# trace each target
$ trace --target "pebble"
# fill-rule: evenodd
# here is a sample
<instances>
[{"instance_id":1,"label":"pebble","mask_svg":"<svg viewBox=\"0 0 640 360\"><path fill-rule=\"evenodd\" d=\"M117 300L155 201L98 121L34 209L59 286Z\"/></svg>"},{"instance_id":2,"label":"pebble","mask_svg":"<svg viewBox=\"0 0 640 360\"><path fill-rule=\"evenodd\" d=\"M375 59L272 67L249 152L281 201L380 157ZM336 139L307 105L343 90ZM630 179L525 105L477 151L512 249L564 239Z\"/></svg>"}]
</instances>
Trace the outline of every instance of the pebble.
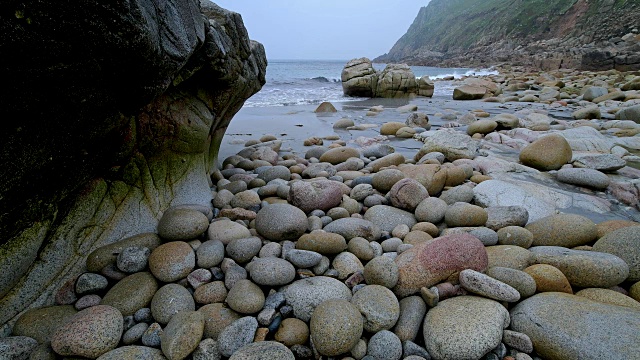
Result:
<instances>
[{"instance_id":1,"label":"pebble","mask_svg":"<svg viewBox=\"0 0 640 360\"><path fill-rule=\"evenodd\" d=\"M349 288L343 283L335 279L323 276L319 276L298 280L287 286L284 291L287 303L292 306L295 317L304 321L309 321L314 310L318 305L324 301L331 299L340 299L350 301L352 296Z\"/></svg>"},{"instance_id":2,"label":"pebble","mask_svg":"<svg viewBox=\"0 0 640 360\"><path fill-rule=\"evenodd\" d=\"M367 355L371 356L375 359L381 359L398 360L402 357L403 351L401 340L393 333L387 330L384 330L377 332L370 338L367 349Z\"/></svg>"},{"instance_id":3,"label":"pebble","mask_svg":"<svg viewBox=\"0 0 640 360\"><path fill-rule=\"evenodd\" d=\"M202 306L198 311L203 313L205 321L203 337L217 340L221 332L229 325L242 317L242 316L226 306L222 303L215 303Z\"/></svg>"},{"instance_id":4,"label":"pebble","mask_svg":"<svg viewBox=\"0 0 640 360\"><path fill-rule=\"evenodd\" d=\"M363 272L366 283L370 285L380 285L385 287L391 289L397 284L398 278L398 266L392 259L383 256L379 256L374 258L365 265Z\"/></svg>"},{"instance_id":5,"label":"pebble","mask_svg":"<svg viewBox=\"0 0 640 360\"><path fill-rule=\"evenodd\" d=\"M77 300L75 304L74 305L75 309L79 311L89 307L99 305L102 299L100 296L94 294L90 294L84 296Z\"/></svg>"},{"instance_id":6,"label":"pebble","mask_svg":"<svg viewBox=\"0 0 640 360\"><path fill-rule=\"evenodd\" d=\"M3 359L12 360L29 359L32 352L37 348L38 344L37 340L29 337L23 336L9 336L11 337L0 338L0 345L1 355Z\"/></svg>"},{"instance_id":7,"label":"pebble","mask_svg":"<svg viewBox=\"0 0 640 360\"><path fill-rule=\"evenodd\" d=\"M596 240L596 227L593 221L581 215L569 214L557 214L548 216L528 224L525 228L533 234L532 246L560 246L570 248L591 243Z\"/></svg>"},{"instance_id":8,"label":"pebble","mask_svg":"<svg viewBox=\"0 0 640 360\"><path fill-rule=\"evenodd\" d=\"M498 241L497 243L501 245L513 245L522 247L526 249L530 247L533 242L533 235L530 231L525 228L518 226L508 226L501 228L497 231Z\"/></svg>"},{"instance_id":9,"label":"pebble","mask_svg":"<svg viewBox=\"0 0 640 360\"><path fill-rule=\"evenodd\" d=\"M142 339L142 336L149 326L148 324L144 323L138 323L126 331L123 336L122 341L125 345L129 345L134 344Z\"/></svg>"},{"instance_id":10,"label":"pebble","mask_svg":"<svg viewBox=\"0 0 640 360\"><path fill-rule=\"evenodd\" d=\"M76 281L75 290L78 295L81 295L98 292L105 289L108 285L108 280L103 276L98 274L92 273L85 273L80 275Z\"/></svg>"},{"instance_id":11,"label":"pebble","mask_svg":"<svg viewBox=\"0 0 640 360\"><path fill-rule=\"evenodd\" d=\"M210 268L219 265L224 257L224 251L225 253L224 244L219 240L211 240L203 242L196 251L197 266L201 268Z\"/></svg>"},{"instance_id":12,"label":"pebble","mask_svg":"<svg viewBox=\"0 0 640 360\"><path fill-rule=\"evenodd\" d=\"M153 322L153 318L152 316L151 309L149 308L142 308L135 312L134 316L134 320L137 322L144 322L149 323Z\"/></svg>"},{"instance_id":13,"label":"pebble","mask_svg":"<svg viewBox=\"0 0 640 360\"><path fill-rule=\"evenodd\" d=\"M194 351L192 355L194 360L220 360L221 356L218 343L217 341L210 338L204 338L198 345Z\"/></svg>"},{"instance_id":14,"label":"pebble","mask_svg":"<svg viewBox=\"0 0 640 360\"><path fill-rule=\"evenodd\" d=\"M145 247L126 247L117 257L116 265L118 269L126 273L134 273L142 271L146 268L149 256L150 256L151 250Z\"/></svg>"},{"instance_id":15,"label":"pebble","mask_svg":"<svg viewBox=\"0 0 640 360\"><path fill-rule=\"evenodd\" d=\"M472 293L486 297L494 300L508 302L516 302L521 299L519 292L514 288L507 284L479 272L469 269L467 269L460 272L459 278L460 284L464 289Z\"/></svg>"},{"instance_id":16,"label":"pebble","mask_svg":"<svg viewBox=\"0 0 640 360\"><path fill-rule=\"evenodd\" d=\"M553 266L545 264L535 264L523 270L532 277L536 283L536 288L538 292L561 292L573 294L573 291L569 282L565 275L560 270Z\"/></svg>"},{"instance_id":17,"label":"pebble","mask_svg":"<svg viewBox=\"0 0 640 360\"><path fill-rule=\"evenodd\" d=\"M364 269L364 267L359 259L353 254L349 252L343 252L337 255L336 255L332 263L332 267L338 272L338 278L342 280L346 279L347 277L356 272L362 272Z\"/></svg>"},{"instance_id":18,"label":"pebble","mask_svg":"<svg viewBox=\"0 0 640 360\"><path fill-rule=\"evenodd\" d=\"M393 290L400 298L416 293L423 287L430 287L446 279L453 274L468 268L478 271L486 270L488 263L487 253L483 244L477 238L465 233L445 236L417 245L401 254L395 259L399 272L398 282Z\"/></svg>"},{"instance_id":19,"label":"pebble","mask_svg":"<svg viewBox=\"0 0 640 360\"><path fill-rule=\"evenodd\" d=\"M519 246L509 245L496 245L494 246L489 246L485 249L488 256L489 268L496 267L503 267L522 270L534 263L534 255L530 251Z\"/></svg>"},{"instance_id":20,"label":"pebble","mask_svg":"<svg viewBox=\"0 0 640 360\"><path fill-rule=\"evenodd\" d=\"M303 211L296 207L288 204L273 204L264 207L259 211L255 220L255 227L259 234L270 240L279 241L293 239L297 240L300 236L306 232L308 224L307 217Z\"/></svg>"},{"instance_id":21,"label":"pebble","mask_svg":"<svg viewBox=\"0 0 640 360\"><path fill-rule=\"evenodd\" d=\"M420 202L429 196L427 189L422 184L415 180L410 178L404 178L393 185L388 194L392 205L395 207L413 212Z\"/></svg>"},{"instance_id":22,"label":"pebble","mask_svg":"<svg viewBox=\"0 0 640 360\"><path fill-rule=\"evenodd\" d=\"M564 169L561 169L557 172L556 177L560 182L602 190L606 189L610 183L609 177L605 174L597 170L584 168L568 168Z\"/></svg>"},{"instance_id":23,"label":"pebble","mask_svg":"<svg viewBox=\"0 0 640 360\"><path fill-rule=\"evenodd\" d=\"M379 205L369 208L364 215L364 219L370 221L384 231L391 232L398 224L404 224L411 227L417 223L415 216L410 212L390 206L384 205Z\"/></svg>"},{"instance_id":24,"label":"pebble","mask_svg":"<svg viewBox=\"0 0 640 360\"><path fill-rule=\"evenodd\" d=\"M322 254L314 251L302 250L296 249L292 249L286 253L285 258L289 261L295 266L299 268L309 268L313 267L319 263L322 258Z\"/></svg>"},{"instance_id":25,"label":"pebble","mask_svg":"<svg viewBox=\"0 0 640 360\"><path fill-rule=\"evenodd\" d=\"M338 234L344 237L348 241L355 237L361 237L371 241L378 240L381 235L381 230L379 226L368 220L350 217L350 218L339 219L330 223L324 227L324 231Z\"/></svg>"},{"instance_id":26,"label":"pebble","mask_svg":"<svg viewBox=\"0 0 640 360\"><path fill-rule=\"evenodd\" d=\"M582 359L628 359L637 357L638 352L638 329L640 329L640 317L637 309L601 303L578 296L555 292L538 294L522 301L511 310L511 324L510 329L528 335L534 345L535 351L540 358L565 359L571 358Z\"/></svg>"},{"instance_id":27,"label":"pebble","mask_svg":"<svg viewBox=\"0 0 640 360\"><path fill-rule=\"evenodd\" d=\"M419 296L411 296L403 298L399 301L400 313L399 317L393 330L394 334L402 341L414 341L418 335L420 327L427 311L427 306L423 299Z\"/></svg>"},{"instance_id":28,"label":"pebble","mask_svg":"<svg viewBox=\"0 0 640 360\"><path fill-rule=\"evenodd\" d=\"M493 300L474 296L460 296L447 299L439 302L437 306L428 311L425 317L423 327L424 341L428 352L436 359L479 359L501 343L503 335L503 331L509 324L509 313L501 304Z\"/></svg>"},{"instance_id":29,"label":"pebble","mask_svg":"<svg viewBox=\"0 0 640 360\"><path fill-rule=\"evenodd\" d=\"M318 209L326 211L341 203L344 187L350 190L348 187L340 182L323 179L316 180L308 182L304 181L296 181L291 183L288 195L292 205L305 213Z\"/></svg>"},{"instance_id":30,"label":"pebble","mask_svg":"<svg viewBox=\"0 0 640 360\"><path fill-rule=\"evenodd\" d=\"M359 259L363 261L368 261L374 258L375 254L373 249L370 245L370 242L363 238L359 237L355 237L350 240L348 244L348 251L353 254Z\"/></svg>"},{"instance_id":31,"label":"pebble","mask_svg":"<svg viewBox=\"0 0 640 360\"><path fill-rule=\"evenodd\" d=\"M158 283L151 273L147 272L140 272L128 276L116 283L104 296L101 301L101 305L109 305L114 307L120 311L123 316L128 316L133 314L140 309L148 307L152 300L158 289Z\"/></svg>"},{"instance_id":32,"label":"pebble","mask_svg":"<svg viewBox=\"0 0 640 360\"><path fill-rule=\"evenodd\" d=\"M123 331L123 319L122 315L116 308L106 305L98 305L81 311L71 317L67 323L57 328L51 339L51 346L56 353L63 356L82 356L90 358L96 358L105 353L116 348L121 338Z\"/></svg>"},{"instance_id":33,"label":"pebble","mask_svg":"<svg viewBox=\"0 0 640 360\"><path fill-rule=\"evenodd\" d=\"M348 247L345 239L342 235L319 230L315 230L301 236L296 243L296 249L305 250L316 252L325 255L334 255L343 251Z\"/></svg>"},{"instance_id":34,"label":"pebble","mask_svg":"<svg viewBox=\"0 0 640 360\"><path fill-rule=\"evenodd\" d=\"M273 257L256 259L250 263L250 277L257 285L278 286L289 284L294 280L296 272L294 267L290 262L280 258ZM289 251L288 255L293 251Z\"/></svg>"},{"instance_id":35,"label":"pebble","mask_svg":"<svg viewBox=\"0 0 640 360\"><path fill-rule=\"evenodd\" d=\"M448 207L448 204L443 200L436 197L430 197L425 199L416 207L415 212L415 217L417 221L424 222L428 222L434 224L441 222L444 218Z\"/></svg>"},{"instance_id":36,"label":"pebble","mask_svg":"<svg viewBox=\"0 0 640 360\"><path fill-rule=\"evenodd\" d=\"M529 219L529 214L526 208L522 206L491 206L484 209L487 213L488 217L486 224L487 227L495 231L508 226L517 226L524 227L527 223Z\"/></svg>"},{"instance_id":37,"label":"pebble","mask_svg":"<svg viewBox=\"0 0 640 360\"><path fill-rule=\"evenodd\" d=\"M611 232L605 235L594 243L593 250L595 251L607 253L617 256L625 261L629 267L629 274L627 281L635 282L640 281L640 227L634 226L622 228Z\"/></svg>"},{"instance_id":38,"label":"pebble","mask_svg":"<svg viewBox=\"0 0 640 360\"><path fill-rule=\"evenodd\" d=\"M521 298L531 297L536 291L536 283L533 277L525 272L520 270L509 268L495 266L497 267L491 267L487 270L486 274L491 277L504 283L512 287L518 291Z\"/></svg>"},{"instance_id":39,"label":"pebble","mask_svg":"<svg viewBox=\"0 0 640 360\"><path fill-rule=\"evenodd\" d=\"M99 357L98 356L98 360L128 360L137 359L160 360L165 360L166 358L163 354L161 350L145 346L130 345L117 348L106 353Z\"/></svg>"},{"instance_id":40,"label":"pebble","mask_svg":"<svg viewBox=\"0 0 640 360\"><path fill-rule=\"evenodd\" d=\"M530 250L534 254L536 263L552 265L561 271L566 277L571 285L579 287L597 287L608 288L620 284L628 278L629 272L629 267L623 259L611 254L594 251L590 251L574 250L561 247L547 246L537 246Z\"/></svg>"},{"instance_id":41,"label":"pebble","mask_svg":"<svg viewBox=\"0 0 640 360\"><path fill-rule=\"evenodd\" d=\"M194 292L193 297L196 303L201 304L208 304L222 302L226 300L227 294L227 290L223 281L215 281L199 286Z\"/></svg>"},{"instance_id":42,"label":"pebble","mask_svg":"<svg viewBox=\"0 0 640 360\"><path fill-rule=\"evenodd\" d=\"M256 284L249 280L240 280L229 290L226 301L230 308L239 313L244 314L251 314L258 313L263 308L265 301L265 297L263 291Z\"/></svg>"},{"instance_id":43,"label":"pebble","mask_svg":"<svg viewBox=\"0 0 640 360\"><path fill-rule=\"evenodd\" d=\"M236 222L229 220L224 219L215 221L210 224L207 232L208 234L208 239L213 241L217 240L221 241L225 245L226 245L235 239L247 238L252 236L249 230L245 227Z\"/></svg>"},{"instance_id":44,"label":"pebble","mask_svg":"<svg viewBox=\"0 0 640 360\"><path fill-rule=\"evenodd\" d=\"M296 358L291 350L284 345L273 341L261 341L248 344L237 350L228 360L260 360L267 359L290 360L295 360Z\"/></svg>"},{"instance_id":45,"label":"pebble","mask_svg":"<svg viewBox=\"0 0 640 360\"><path fill-rule=\"evenodd\" d=\"M290 347L296 344L303 345L308 341L309 335L309 329L307 325L304 321L294 318L289 318L283 320L274 336L275 340L283 344L288 347Z\"/></svg>"},{"instance_id":46,"label":"pebble","mask_svg":"<svg viewBox=\"0 0 640 360\"><path fill-rule=\"evenodd\" d=\"M640 309L640 302L639 302L628 296L619 292L610 289L594 288L589 288L578 291L575 295L580 296L596 301L603 303L611 304L621 306L625 306L633 308Z\"/></svg>"},{"instance_id":47,"label":"pebble","mask_svg":"<svg viewBox=\"0 0 640 360\"><path fill-rule=\"evenodd\" d=\"M451 227L463 227L484 226L488 217L486 210L476 205L460 202L449 206L448 207L445 213L445 223Z\"/></svg>"},{"instance_id":48,"label":"pebble","mask_svg":"<svg viewBox=\"0 0 640 360\"><path fill-rule=\"evenodd\" d=\"M258 321L253 317L247 316L236 320L224 328L218 337L218 343L221 354L226 357L233 355L236 351L249 344L253 341L256 332L258 328Z\"/></svg>"},{"instance_id":49,"label":"pebble","mask_svg":"<svg viewBox=\"0 0 640 360\"><path fill-rule=\"evenodd\" d=\"M249 238L236 239L232 240L226 247L226 254L237 263L243 264L251 260L255 256L257 256L262 246L262 242L260 238L256 237L247 237Z\"/></svg>"},{"instance_id":50,"label":"pebble","mask_svg":"<svg viewBox=\"0 0 640 360\"><path fill-rule=\"evenodd\" d=\"M535 168L542 171L556 170L560 169L563 165L571 161L572 155L572 150L570 145L565 138L558 134L551 134L542 137L536 140L521 150L519 158L522 164Z\"/></svg>"},{"instance_id":51,"label":"pebble","mask_svg":"<svg viewBox=\"0 0 640 360\"><path fill-rule=\"evenodd\" d=\"M190 292L183 286L176 284L166 284L159 289L154 295L150 307L153 317L159 324L167 324L174 315L182 311L195 311L195 302Z\"/></svg>"},{"instance_id":52,"label":"pebble","mask_svg":"<svg viewBox=\"0 0 640 360\"><path fill-rule=\"evenodd\" d=\"M158 235L162 238L168 241L184 241L197 238L205 232L209 226L209 221L207 217L199 211L186 208L179 208L173 209L169 208L163 215L158 224Z\"/></svg>"},{"instance_id":53,"label":"pebble","mask_svg":"<svg viewBox=\"0 0 640 360\"><path fill-rule=\"evenodd\" d=\"M363 332L363 320L361 315L357 308L348 301L339 299L331 299L323 301L319 304L310 319L310 337L317 351L321 354L327 356L334 356L345 353L352 349L358 342Z\"/></svg>"},{"instance_id":54,"label":"pebble","mask_svg":"<svg viewBox=\"0 0 640 360\"><path fill-rule=\"evenodd\" d=\"M374 333L383 330L391 329L396 323L400 314L400 308L398 300L391 290L385 287L378 285L367 285L356 292L353 296L351 302L360 312L364 319L364 330Z\"/></svg>"},{"instance_id":55,"label":"pebble","mask_svg":"<svg viewBox=\"0 0 640 360\"><path fill-rule=\"evenodd\" d=\"M161 337L163 331L160 324L154 322L150 325L145 332L142 337L142 341L143 345L151 347L160 347Z\"/></svg>"},{"instance_id":56,"label":"pebble","mask_svg":"<svg viewBox=\"0 0 640 360\"><path fill-rule=\"evenodd\" d=\"M180 241L175 241L163 244L154 249L149 258L149 267L152 274L159 280L165 282L173 282L186 277L195 267L195 253L188 243Z\"/></svg>"},{"instance_id":57,"label":"pebble","mask_svg":"<svg viewBox=\"0 0 640 360\"><path fill-rule=\"evenodd\" d=\"M165 328L161 336L161 349L165 356L170 360L183 360L196 349L203 335L204 327L204 318L202 313L197 311L184 311L173 316Z\"/></svg>"}]
</instances>

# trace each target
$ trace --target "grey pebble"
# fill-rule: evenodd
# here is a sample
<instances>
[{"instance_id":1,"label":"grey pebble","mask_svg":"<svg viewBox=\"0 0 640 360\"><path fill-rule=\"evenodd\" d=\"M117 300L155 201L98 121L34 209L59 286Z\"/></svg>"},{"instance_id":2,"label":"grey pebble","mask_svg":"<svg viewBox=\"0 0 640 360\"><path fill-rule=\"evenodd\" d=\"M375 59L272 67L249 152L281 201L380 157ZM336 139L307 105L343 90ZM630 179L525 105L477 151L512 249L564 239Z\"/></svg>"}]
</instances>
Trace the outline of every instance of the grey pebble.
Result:
<instances>
[{"instance_id":1,"label":"grey pebble","mask_svg":"<svg viewBox=\"0 0 640 360\"><path fill-rule=\"evenodd\" d=\"M117 256L116 265L118 269L126 273L133 273L141 271L145 269L147 265L148 259L151 252L149 248L145 247L127 247Z\"/></svg>"},{"instance_id":2,"label":"grey pebble","mask_svg":"<svg viewBox=\"0 0 640 360\"><path fill-rule=\"evenodd\" d=\"M229 357L236 351L242 347L252 342L258 327L258 323L255 317L247 316L234 321L223 330L218 337L218 341L220 352L224 357Z\"/></svg>"}]
</instances>

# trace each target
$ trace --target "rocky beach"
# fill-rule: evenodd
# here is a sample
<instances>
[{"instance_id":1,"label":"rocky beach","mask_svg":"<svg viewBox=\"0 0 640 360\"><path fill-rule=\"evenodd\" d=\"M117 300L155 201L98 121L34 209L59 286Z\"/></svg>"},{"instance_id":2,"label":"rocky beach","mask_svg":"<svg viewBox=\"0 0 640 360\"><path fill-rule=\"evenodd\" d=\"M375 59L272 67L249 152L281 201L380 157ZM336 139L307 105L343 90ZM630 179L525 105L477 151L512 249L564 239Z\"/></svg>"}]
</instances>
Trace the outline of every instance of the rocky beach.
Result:
<instances>
[{"instance_id":1,"label":"rocky beach","mask_svg":"<svg viewBox=\"0 0 640 360\"><path fill-rule=\"evenodd\" d=\"M24 77L0 103L4 115L24 117L22 126L0 132L4 144L0 159L6 171L0 178L0 359L203 360L316 359L373 360L507 360L634 359L640 357L640 72L626 69L595 71L564 69L542 71L529 67L501 64L484 76L416 77L408 65L392 64L377 71L366 57L345 62L340 81L344 93L357 99L290 106L241 106L264 85L267 62L263 45L250 40L239 15L209 2L188 1L159 12L150 2L139 0L126 9L84 5L103 21L76 23L76 14L52 3L35 12L28 6L0 23L10 31L19 60L7 67ZM60 28L23 27L46 19L67 19L95 38L82 48L66 47L46 60L26 55L40 52L40 38L66 45L70 35ZM52 65L82 57L74 76L62 82L41 75L63 70ZM144 26L130 27L130 14L141 15ZM106 55L100 50L113 47L124 51Z\"/></svg>"},{"instance_id":2,"label":"rocky beach","mask_svg":"<svg viewBox=\"0 0 640 360\"><path fill-rule=\"evenodd\" d=\"M540 73L511 68L492 76L457 80L452 96L373 99L332 104L242 109L228 128L220 149L221 166L210 177L212 207L186 203L165 210L154 232L137 234L93 250L86 259L86 272L69 280L55 292L55 305L27 310L15 319L10 336L0 340L8 359L96 358L101 359L448 359L632 359L640 352L640 214L638 210L640 78L634 73L561 71Z\"/></svg>"}]
</instances>

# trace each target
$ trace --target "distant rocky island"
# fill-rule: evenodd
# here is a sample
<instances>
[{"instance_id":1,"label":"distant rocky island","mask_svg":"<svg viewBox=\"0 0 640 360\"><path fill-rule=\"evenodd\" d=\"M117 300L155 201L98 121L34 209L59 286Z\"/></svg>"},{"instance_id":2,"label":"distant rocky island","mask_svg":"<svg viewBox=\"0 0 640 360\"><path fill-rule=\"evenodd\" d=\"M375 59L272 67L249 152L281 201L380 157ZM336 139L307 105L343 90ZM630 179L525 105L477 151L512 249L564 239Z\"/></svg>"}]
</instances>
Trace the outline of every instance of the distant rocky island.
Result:
<instances>
[{"instance_id":1,"label":"distant rocky island","mask_svg":"<svg viewBox=\"0 0 640 360\"><path fill-rule=\"evenodd\" d=\"M388 53L375 58L373 62L396 63L407 63L412 65L477 67L503 63L526 66L543 70L553 70L563 68L587 70L612 70L627 71L640 69L640 16L640 0L552 0L548 1L508 0L432 0L428 6L422 8L405 35L401 37Z\"/></svg>"}]
</instances>

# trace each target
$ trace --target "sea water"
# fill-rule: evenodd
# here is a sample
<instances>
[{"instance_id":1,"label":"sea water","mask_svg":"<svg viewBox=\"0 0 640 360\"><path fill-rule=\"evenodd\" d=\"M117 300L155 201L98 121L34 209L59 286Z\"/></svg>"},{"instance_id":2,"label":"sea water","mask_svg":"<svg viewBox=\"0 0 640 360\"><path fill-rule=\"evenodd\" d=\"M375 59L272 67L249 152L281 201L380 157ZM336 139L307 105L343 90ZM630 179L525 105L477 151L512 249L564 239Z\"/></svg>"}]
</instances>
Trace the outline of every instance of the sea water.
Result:
<instances>
[{"instance_id":1,"label":"sea water","mask_svg":"<svg viewBox=\"0 0 640 360\"><path fill-rule=\"evenodd\" d=\"M267 69L266 82L261 91L254 95L246 101L245 107L291 106L298 105L318 104L324 101L337 102L354 101L362 98L344 97L340 78L342 70L348 61L344 60L269 60ZM484 75L497 74L497 71L490 69L444 68L417 66L410 66L416 77L428 76L434 80L452 76L456 78L472 75ZM450 95L453 91L453 85L447 81L439 81L435 88L435 95ZM386 64L374 64L374 69L383 70Z\"/></svg>"}]
</instances>

